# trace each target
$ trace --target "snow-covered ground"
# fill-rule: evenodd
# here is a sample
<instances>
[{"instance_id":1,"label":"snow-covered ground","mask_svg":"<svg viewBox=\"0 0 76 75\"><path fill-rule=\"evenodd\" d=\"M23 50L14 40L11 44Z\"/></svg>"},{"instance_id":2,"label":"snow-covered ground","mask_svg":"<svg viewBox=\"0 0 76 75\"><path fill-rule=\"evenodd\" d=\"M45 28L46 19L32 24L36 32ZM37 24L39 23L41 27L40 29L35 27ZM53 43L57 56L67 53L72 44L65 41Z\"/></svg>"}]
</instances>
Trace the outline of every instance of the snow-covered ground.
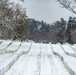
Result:
<instances>
[{"instance_id":1,"label":"snow-covered ground","mask_svg":"<svg viewBox=\"0 0 76 75\"><path fill-rule=\"evenodd\" d=\"M75 48L76 50L76 45L71 45L67 44L63 45L59 44L49 44L35 43L19 42L8 41L2 40L2 41L0 40L1 41L0 46L0 75L76 75L76 60L75 53L76 55Z\"/></svg>"},{"instance_id":2,"label":"snow-covered ground","mask_svg":"<svg viewBox=\"0 0 76 75\"><path fill-rule=\"evenodd\" d=\"M6 48L6 51L9 52L13 52L13 53L17 51L21 44L21 42L12 42L10 46Z\"/></svg>"}]
</instances>

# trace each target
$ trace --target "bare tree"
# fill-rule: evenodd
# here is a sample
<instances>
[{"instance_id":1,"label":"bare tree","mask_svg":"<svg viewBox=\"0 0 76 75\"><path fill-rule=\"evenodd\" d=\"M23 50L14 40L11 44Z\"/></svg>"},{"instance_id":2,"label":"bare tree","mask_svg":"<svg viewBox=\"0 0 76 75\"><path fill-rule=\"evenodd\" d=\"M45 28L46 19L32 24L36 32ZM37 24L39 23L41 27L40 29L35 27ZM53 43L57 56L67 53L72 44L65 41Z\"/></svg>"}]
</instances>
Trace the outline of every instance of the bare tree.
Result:
<instances>
[{"instance_id":1,"label":"bare tree","mask_svg":"<svg viewBox=\"0 0 76 75\"><path fill-rule=\"evenodd\" d=\"M76 0L57 0L63 7L71 11L72 13L76 14Z\"/></svg>"},{"instance_id":2,"label":"bare tree","mask_svg":"<svg viewBox=\"0 0 76 75\"><path fill-rule=\"evenodd\" d=\"M13 38L16 39L18 38L20 41L23 41L25 37L25 30L26 22L26 18L27 18L25 9L22 9L20 5L18 3L15 7L14 22L16 26L15 30L16 36Z\"/></svg>"},{"instance_id":3,"label":"bare tree","mask_svg":"<svg viewBox=\"0 0 76 75\"><path fill-rule=\"evenodd\" d=\"M25 9L24 9L18 4L14 4L12 1L12 3L8 0L0 0L0 26L1 24L0 28L1 26L0 30L0 34L4 33L2 32L3 26L9 28L6 30L10 29L11 29L11 30L16 38L16 39L20 40L19 39L23 40L23 36L25 35L23 35L26 23L26 16L27 18L26 13ZM11 25L14 25L16 27L17 31L15 31L13 26ZM22 28L22 29L20 32L19 30ZM14 29L11 28L12 26L13 28ZM20 33L17 32L18 30L19 32ZM1 34L1 36L2 36L2 35Z\"/></svg>"}]
</instances>

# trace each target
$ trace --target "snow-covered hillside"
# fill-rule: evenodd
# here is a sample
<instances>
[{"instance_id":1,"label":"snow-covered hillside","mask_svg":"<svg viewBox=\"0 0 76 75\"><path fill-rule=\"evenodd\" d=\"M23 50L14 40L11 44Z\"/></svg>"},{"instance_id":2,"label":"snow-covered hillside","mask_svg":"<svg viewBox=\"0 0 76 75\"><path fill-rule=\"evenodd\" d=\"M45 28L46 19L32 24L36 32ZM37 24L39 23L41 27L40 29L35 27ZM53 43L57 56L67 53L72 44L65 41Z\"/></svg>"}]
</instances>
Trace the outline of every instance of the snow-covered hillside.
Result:
<instances>
[{"instance_id":1,"label":"snow-covered hillside","mask_svg":"<svg viewBox=\"0 0 76 75\"><path fill-rule=\"evenodd\" d=\"M65 44L64 45L58 44L53 44L49 43L49 44L36 43L20 42L10 41L0 40L0 75L76 75L76 45L74 44L75 45Z\"/></svg>"}]
</instances>

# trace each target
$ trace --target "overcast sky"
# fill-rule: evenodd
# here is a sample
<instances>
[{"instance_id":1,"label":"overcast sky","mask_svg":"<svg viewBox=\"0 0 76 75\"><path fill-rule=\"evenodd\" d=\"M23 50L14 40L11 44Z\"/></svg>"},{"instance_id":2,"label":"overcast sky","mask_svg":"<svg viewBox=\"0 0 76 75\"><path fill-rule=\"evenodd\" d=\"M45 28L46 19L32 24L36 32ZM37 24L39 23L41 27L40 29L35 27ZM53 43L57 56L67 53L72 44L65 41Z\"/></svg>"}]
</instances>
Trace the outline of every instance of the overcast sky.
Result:
<instances>
[{"instance_id":1,"label":"overcast sky","mask_svg":"<svg viewBox=\"0 0 76 75\"><path fill-rule=\"evenodd\" d=\"M25 3L22 3L21 1L21 3L26 9L27 16L30 18L35 18L35 19L40 21L43 20L48 23L51 23L57 20L60 20L61 16L62 17L66 20L68 20L69 15L70 16L74 16L74 14L67 10L63 8L61 8L61 5L56 1L58 0L25 0ZM13 0L16 2L17 2L17 0Z\"/></svg>"}]
</instances>

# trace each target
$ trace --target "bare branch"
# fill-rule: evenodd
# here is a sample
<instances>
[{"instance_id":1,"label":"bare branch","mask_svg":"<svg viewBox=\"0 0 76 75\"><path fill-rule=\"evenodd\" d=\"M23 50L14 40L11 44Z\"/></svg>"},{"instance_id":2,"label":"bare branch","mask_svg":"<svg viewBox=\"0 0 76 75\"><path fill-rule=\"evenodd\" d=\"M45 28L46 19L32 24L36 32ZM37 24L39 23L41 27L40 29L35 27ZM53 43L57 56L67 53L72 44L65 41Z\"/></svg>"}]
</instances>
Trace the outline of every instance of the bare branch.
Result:
<instances>
[{"instance_id":1,"label":"bare branch","mask_svg":"<svg viewBox=\"0 0 76 75\"><path fill-rule=\"evenodd\" d=\"M76 14L76 9L75 11L76 7L76 0L71 0L73 1L69 0L58 0L59 3L65 8L69 10L73 13Z\"/></svg>"}]
</instances>

